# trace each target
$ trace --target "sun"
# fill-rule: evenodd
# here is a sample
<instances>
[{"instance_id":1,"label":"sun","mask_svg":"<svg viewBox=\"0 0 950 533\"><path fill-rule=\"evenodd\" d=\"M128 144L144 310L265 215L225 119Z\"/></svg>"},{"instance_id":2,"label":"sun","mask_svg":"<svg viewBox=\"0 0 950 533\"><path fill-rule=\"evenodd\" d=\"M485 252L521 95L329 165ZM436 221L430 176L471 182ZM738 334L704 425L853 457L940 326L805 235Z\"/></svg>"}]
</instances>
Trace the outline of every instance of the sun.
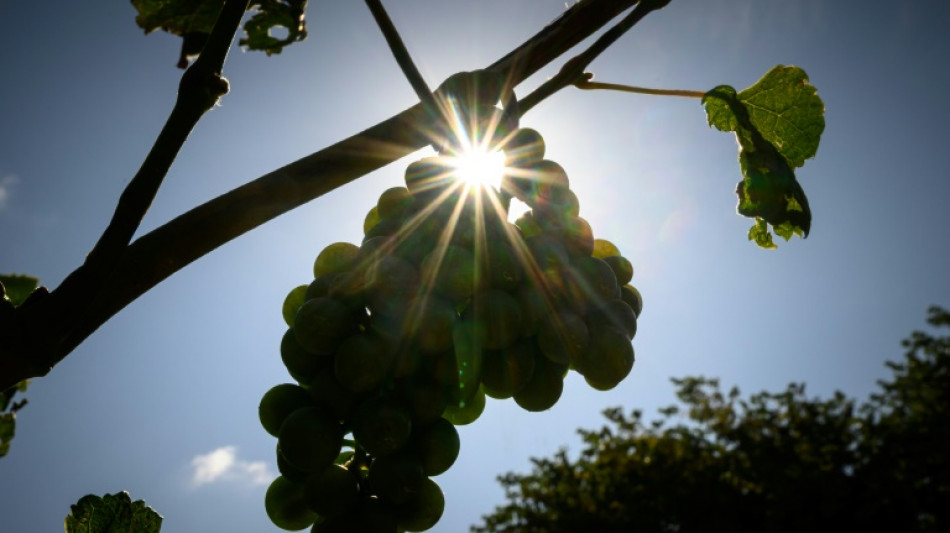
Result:
<instances>
[{"instance_id":1,"label":"sun","mask_svg":"<svg viewBox=\"0 0 950 533\"><path fill-rule=\"evenodd\" d=\"M491 151L480 148L470 148L453 157L451 163L458 179L470 187L489 186L500 189L501 181L505 168L505 155L499 151Z\"/></svg>"}]
</instances>

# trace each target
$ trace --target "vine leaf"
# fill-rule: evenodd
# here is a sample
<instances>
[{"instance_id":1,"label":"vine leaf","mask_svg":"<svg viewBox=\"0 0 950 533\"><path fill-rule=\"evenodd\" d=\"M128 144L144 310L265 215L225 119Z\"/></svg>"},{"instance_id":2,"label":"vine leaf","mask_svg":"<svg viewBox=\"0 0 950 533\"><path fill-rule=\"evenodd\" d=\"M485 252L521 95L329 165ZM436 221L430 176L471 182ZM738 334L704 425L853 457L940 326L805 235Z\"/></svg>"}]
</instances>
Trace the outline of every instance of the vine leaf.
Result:
<instances>
[{"instance_id":1,"label":"vine leaf","mask_svg":"<svg viewBox=\"0 0 950 533\"><path fill-rule=\"evenodd\" d=\"M718 86L707 92L702 99L709 125L722 131L735 132L739 147L739 162L743 178L736 187L739 214L756 219L747 237L763 248L777 248L772 239L771 231L788 241L794 234L805 238L810 230L811 214L805 194L793 171L815 155L824 126L824 105L802 69L792 66L778 65L752 86L740 92L727 85Z\"/></svg>"},{"instance_id":2,"label":"vine leaf","mask_svg":"<svg viewBox=\"0 0 950 533\"><path fill-rule=\"evenodd\" d=\"M9 274L0 274L0 297L1 297L16 307L23 303L27 298L38 286L38 279L27 275Z\"/></svg>"},{"instance_id":3,"label":"vine leaf","mask_svg":"<svg viewBox=\"0 0 950 533\"><path fill-rule=\"evenodd\" d=\"M128 493L122 492L101 497L89 494L83 497L75 504L71 506L71 513L66 517L64 526L66 533L158 533L161 527L162 517L141 500L133 502Z\"/></svg>"},{"instance_id":4,"label":"vine leaf","mask_svg":"<svg viewBox=\"0 0 950 533\"><path fill-rule=\"evenodd\" d=\"M147 34L158 29L183 37L182 49L178 67L183 68L187 67L189 59L200 52L218 17L224 0L130 0L138 12L136 22ZM252 0L248 8L253 14L245 23L244 28L246 35L238 44L252 50L264 51L268 55L280 53L284 47L306 38L307 34L304 18L307 0ZM286 29L286 36L279 38L271 34L281 28Z\"/></svg>"}]
</instances>

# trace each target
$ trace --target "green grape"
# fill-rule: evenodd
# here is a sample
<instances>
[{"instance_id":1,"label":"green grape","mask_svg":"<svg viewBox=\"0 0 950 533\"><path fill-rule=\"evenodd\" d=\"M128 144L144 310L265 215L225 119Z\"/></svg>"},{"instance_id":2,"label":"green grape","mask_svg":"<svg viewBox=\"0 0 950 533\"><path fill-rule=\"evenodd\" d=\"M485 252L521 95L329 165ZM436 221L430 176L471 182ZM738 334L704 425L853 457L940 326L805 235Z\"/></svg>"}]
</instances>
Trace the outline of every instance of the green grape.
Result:
<instances>
[{"instance_id":1,"label":"green grape","mask_svg":"<svg viewBox=\"0 0 950 533\"><path fill-rule=\"evenodd\" d=\"M332 413L338 421L349 419L361 396L343 387L336 379L334 365L330 364L318 369L310 383L309 392L315 404Z\"/></svg>"},{"instance_id":2,"label":"green grape","mask_svg":"<svg viewBox=\"0 0 950 533\"><path fill-rule=\"evenodd\" d=\"M624 285L629 283L633 277L634 269L632 263L627 259L621 256L610 256L602 259L611 267L617 279L618 285Z\"/></svg>"},{"instance_id":3,"label":"green grape","mask_svg":"<svg viewBox=\"0 0 950 533\"><path fill-rule=\"evenodd\" d=\"M377 262L367 266L364 272L365 289L368 296L368 303L372 312L385 312L404 314L406 301L418 292L419 282L419 273L415 267L405 259L390 254L379 258Z\"/></svg>"},{"instance_id":4,"label":"green grape","mask_svg":"<svg viewBox=\"0 0 950 533\"><path fill-rule=\"evenodd\" d=\"M528 211L522 215L515 221L515 225L520 229L524 238L526 239L541 233L543 230L535 218L532 211Z\"/></svg>"},{"instance_id":5,"label":"green grape","mask_svg":"<svg viewBox=\"0 0 950 533\"><path fill-rule=\"evenodd\" d=\"M334 372L338 381L344 388L357 393L367 392L377 388L388 378L395 359L395 354L392 348L381 336L368 333L359 333L345 339L340 345L334 358Z\"/></svg>"},{"instance_id":6,"label":"green grape","mask_svg":"<svg viewBox=\"0 0 950 533\"><path fill-rule=\"evenodd\" d=\"M409 410L413 426L425 426L434 422L440 418L448 404L448 396L443 392L443 388L435 381L425 376L417 374L413 379L406 380L403 384L402 388L406 404Z\"/></svg>"},{"instance_id":7,"label":"green grape","mask_svg":"<svg viewBox=\"0 0 950 533\"><path fill-rule=\"evenodd\" d=\"M525 202L534 207L553 201L560 194L562 190L569 188L569 180L566 172L560 165L553 161L547 160L543 160L526 167L525 168L529 173L533 188L531 200L535 203L529 202Z\"/></svg>"},{"instance_id":8,"label":"green grape","mask_svg":"<svg viewBox=\"0 0 950 533\"><path fill-rule=\"evenodd\" d=\"M535 358L535 370L527 385L520 391L513 396L516 403L525 410L535 412L547 410L557 403L563 391L563 379L568 365L561 365L553 362L539 353Z\"/></svg>"},{"instance_id":9,"label":"green grape","mask_svg":"<svg viewBox=\"0 0 950 533\"><path fill-rule=\"evenodd\" d=\"M513 291L518 287L524 276L524 258L520 250L523 243L520 230L517 226L505 222L501 229L489 232L484 248L476 247L476 256L483 262L483 267L488 273L489 282L491 287L507 291Z\"/></svg>"},{"instance_id":10,"label":"green grape","mask_svg":"<svg viewBox=\"0 0 950 533\"><path fill-rule=\"evenodd\" d=\"M427 354L435 354L443 352L452 347L452 332L455 322L459 319L454 304L443 298L433 295L427 298L419 299L416 306L411 309L409 319L411 323L410 332L421 352Z\"/></svg>"},{"instance_id":11,"label":"green grape","mask_svg":"<svg viewBox=\"0 0 950 533\"><path fill-rule=\"evenodd\" d=\"M506 166L515 167L525 167L539 162L543 159L545 150L545 144L543 138L536 130L529 128L518 128L509 138L505 143L503 147L506 157Z\"/></svg>"},{"instance_id":12,"label":"green grape","mask_svg":"<svg viewBox=\"0 0 950 533\"><path fill-rule=\"evenodd\" d=\"M590 341L590 334L587 326L583 319L578 315L569 311L564 310L548 316L543 326L538 329L537 344L542 354L554 363L566 365L575 357L587 347Z\"/></svg>"},{"instance_id":13,"label":"green grape","mask_svg":"<svg viewBox=\"0 0 950 533\"><path fill-rule=\"evenodd\" d=\"M384 219L401 216L412 206L413 199L407 187L392 187L383 192L379 198L377 208L379 216Z\"/></svg>"},{"instance_id":14,"label":"green grape","mask_svg":"<svg viewBox=\"0 0 950 533\"><path fill-rule=\"evenodd\" d=\"M440 519L444 511L445 502L443 492L436 482L426 477L422 483L416 496L406 503L396 506L395 513L398 527L402 530L413 532L425 531L435 526Z\"/></svg>"},{"instance_id":15,"label":"green grape","mask_svg":"<svg viewBox=\"0 0 950 533\"><path fill-rule=\"evenodd\" d=\"M276 447L276 462L279 474L292 482L301 484L305 482L309 474L292 466L284 457L280 450L279 443Z\"/></svg>"},{"instance_id":16,"label":"green grape","mask_svg":"<svg viewBox=\"0 0 950 533\"><path fill-rule=\"evenodd\" d=\"M515 294L518 301L521 312L522 320L522 336L527 337L535 334L544 318L552 311L545 297L543 289L538 287L535 283L526 283L519 287Z\"/></svg>"},{"instance_id":17,"label":"green grape","mask_svg":"<svg viewBox=\"0 0 950 533\"><path fill-rule=\"evenodd\" d=\"M590 381L599 384L600 388L618 384L624 378L628 375L634 365L634 351L629 339L623 331L618 328L607 325L592 325L591 330L591 341L587 348L577 358L572 360L572 367Z\"/></svg>"},{"instance_id":18,"label":"green grape","mask_svg":"<svg viewBox=\"0 0 950 533\"><path fill-rule=\"evenodd\" d=\"M427 157L411 163L407 168L405 175L405 181L408 189L414 196L421 197L427 200L434 198L447 186L451 183L451 169L447 167L443 159L438 157Z\"/></svg>"},{"instance_id":19,"label":"green grape","mask_svg":"<svg viewBox=\"0 0 950 533\"><path fill-rule=\"evenodd\" d=\"M330 284L337 274L327 274L316 278L309 284L305 293L304 302L315 298L328 296ZM297 310L299 312L299 306Z\"/></svg>"},{"instance_id":20,"label":"green grape","mask_svg":"<svg viewBox=\"0 0 950 533\"><path fill-rule=\"evenodd\" d=\"M443 414L443 417L454 425L458 426L470 424L479 418L484 410L486 403L485 392L480 386L474 394L470 397L457 403L450 403Z\"/></svg>"},{"instance_id":21,"label":"green grape","mask_svg":"<svg viewBox=\"0 0 950 533\"><path fill-rule=\"evenodd\" d=\"M382 501L392 504L400 504L408 501L416 495L426 477L421 462L415 454L404 452L375 458L370 466L368 480L373 491Z\"/></svg>"},{"instance_id":22,"label":"green grape","mask_svg":"<svg viewBox=\"0 0 950 533\"><path fill-rule=\"evenodd\" d=\"M590 313L587 317L587 322L592 325L606 325L613 326L624 332L629 340L632 340L636 333L637 329L637 318L635 312L625 301L617 299L607 302L602 305Z\"/></svg>"},{"instance_id":23,"label":"green grape","mask_svg":"<svg viewBox=\"0 0 950 533\"><path fill-rule=\"evenodd\" d=\"M569 254L576 256L589 257L594 252L595 242L592 230L588 222L584 219L579 217L573 216L565 219L561 228L561 237Z\"/></svg>"},{"instance_id":24,"label":"green grape","mask_svg":"<svg viewBox=\"0 0 950 533\"><path fill-rule=\"evenodd\" d=\"M428 287L430 283L434 289L454 303L458 303L470 297L480 284L475 256L469 250L453 245L449 245L443 250L437 249L428 254L422 263L422 283Z\"/></svg>"},{"instance_id":25,"label":"green grape","mask_svg":"<svg viewBox=\"0 0 950 533\"><path fill-rule=\"evenodd\" d=\"M470 304L462 314L462 318L471 322L478 337L477 344L486 349L497 350L511 345L522 333L522 324L521 309L516 298L505 291L494 289L488 289L475 294Z\"/></svg>"},{"instance_id":26,"label":"green grape","mask_svg":"<svg viewBox=\"0 0 950 533\"><path fill-rule=\"evenodd\" d=\"M326 358L319 354L315 354L304 349L296 339L296 335L293 329L288 329L282 338L280 346L280 353L281 359L291 377L300 383L305 384L309 383L313 376Z\"/></svg>"},{"instance_id":27,"label":"green grape","mask_svg":"<svg viewBox=\"0 0 950 533\"><path fill-rule=\"evenodd\" d=\"M262 425L269 434L276 437L283 423L289 415L298 409L312 405L312 401L309 392L296 384L285 383L274 386L263 395L259 405L259 418Z\"/></svg>"},{"instance_id":28,"label":"green grape","mask_svg":"<svg viewBox=\"0 0 950 533\"><path fill-rule=\"evenodd\" d=\"M318 517L308 506L305 499L302 485L296 484L279 475L269 486L265 495L265 512L274 525L284 530L295 531L304 529L311 526Z\"/></svg>"},{"instance_id":29,"label":"green grape","mask_svg":"<svg viewBox=\"0 0 950 533\"><path fill-rule=\"evenodd\" d=\"M460 441L458 433L453 424L446 419L440 417L432 423L418 430L414 430L411 442L411 449L420 457L425 474L430 477L440 475L449 469L457 459L460 449Z\"/></svg>"},{"instance_id":30,"label":"green grape","mask_svg":"<svg viewBox=\"0 0 950 533\"><path fill-rule=\"evenodd\" d=\"M576 303L580 309L587 310L596 308L605 302L620 298L620 287L612 270L604 260L591 257L575 257L567 271L569 298Z\"/></svg>"},{"instance_id":31,"label":"green grape","mask_svg":"<svg viewBox=\"0 0 950 533\"><path fill-rule=\"evenodd\" d=\"M377 206L373 206L367 213L365 217L363 226L364 236L368 234L373 227L380 222L381 218L379 214Z\"/></svg>"},{"instance_id":32,"label":"green grape","mask_svg":"<svg viewBox=\"0 0 950 533\"><path fill-rule=\"evenodd\" d=\"M543 270L558 269L569 263L569 258L567 250L561 240L556 236L547 232L545 232L526 238L525 243L530 252L537 269Z\"/></svg>"},{"instance_id":33,"label":"green grape","mask_svg":"<svg viewBox=\"0 0 950 533\"><path fill-rule=\"evenodd\" d=\"M411 418L409 412L406 408L391 401L379 398L374 398L365 402L358 407L353 418L352 428L354 437L361 447L371 454L378 457L388 455L403 449L408 442L411 434L412 428Z\"/></svg>"},{"instance_id":34,"label":"green grape","mask_svg":"<svg viewBox=\"0 0 950 533\"><path fill-rule=\"evenodd\" d=\"M503 350L487 352L483 356L482 379L482 386L487 396L497 399L505 399L511 397L525 387L534 372L535 360L535 353L538 349L534 338L525 338Z\"/></svg>"},{"instance_id":35,"label":"green grape","mask_svg":"<svg viewBox=\"0 0 950 533\"><path fill-rule=\"evenodd\" d=\"M293 412L285 420L278 433L278 441L282 454L293 467L308 472L319 470L334 462L342 445L343 431L341 425L326 410L316 407L304 407Z\"/></svg>"},{"instance_id":36,"label":"green grape","mask_svg":"<svg viewBox=\"0 0 950 533\"><path fill-rule=\"evenodd\" d=\"M404 221L399 217L382 219L370 228L368 232L365 233L363 240L364 244L367 240L378 237L390 237L398 234L402 229Z\"/></svg>"},{"instance_id":37,"label":"green grape","mask_svg":"<svg viewBox=\"0 0 950 533\"><path fill-rule=\"evenodd\" d=\"M617 256L621 255L619 250L612 242L602 239L595 239L594 245L594 249L591 255L593 257L601 259L612 256Z\"/></svg>"},{"instance_id":38,"label":"green grape","mask_svg":"<svg viewBox=\"0 0 950 533\"><path fill-rule=\"evenodd\" d=\"M637 289L628 283L621 288L621 299L633 309L636 316L639 317L642 310L643 304L642 297Z\"/></svg>"},{"instance_id":39,"label":"green grape","mask_svg":"<svg viewBox=\"0 0 950 533\"><path fill-rule=\"evenodd\" d=\"M307 285L300 285L291 290L286 296L282 306L282 315L284 320L287 325L292 327L296 316L297 311L304 302L308 287Z\"/></svg>"},{"instance_id":40,"label":"green grape","mask_svg":"<svg viewBox=\"0 0 950 533\"><path fill-rule=\"evenodd\" d=\"M358 330L358 324L355 320L351 309L336 299L328 297L318 297L307 301L299 308L293 329L297 340L304 349L313 353L323 355L334 353L342 339Z\"/></svg>"},{"instance_id":41,"label":"green grape","mask_svg":"<svg viewBox=\"0 0 950 533\"><path fill-rule=\"evenodd\" d=\"M357 476L346 468L336 464L332 464L321 470L313 473L304 482L304 494L310 509L322 517L327 518L345 513L354 508L360 500L359 484Z\"/></svg>"},{"instance_id":42,"label":"green grape","mask_svg":"<svg viewBox=\"0 0 950 533\"><path fill-rule=\"evenodd\" d=\"M340 272L350 270L359 253L359 247L353 244L345 242L338 242L329 245L322 250L315 260L313 271L315 278L325 274Z\"/></svg>"},{"instance_id":43,"label":"green grape","mask_svg":"<svg viewBox=\"0 0 950 533\"><path fill-rule=\"evenodd\" d=\"M330 281L327 290L327 296L336 299L350 309L357 310L365 308L366 302L366 288L364 275L362 271L358 270L350 270L336 273Z\"/></svg>"}]
</instances>

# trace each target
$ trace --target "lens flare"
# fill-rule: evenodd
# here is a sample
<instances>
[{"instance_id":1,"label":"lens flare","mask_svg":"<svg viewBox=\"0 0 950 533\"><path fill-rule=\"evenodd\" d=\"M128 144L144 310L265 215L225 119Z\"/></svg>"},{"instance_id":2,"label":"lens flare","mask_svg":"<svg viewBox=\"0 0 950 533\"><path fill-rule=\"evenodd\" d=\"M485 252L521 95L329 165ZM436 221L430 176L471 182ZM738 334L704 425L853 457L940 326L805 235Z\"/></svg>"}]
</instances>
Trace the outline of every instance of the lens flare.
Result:
<instances>
[{"instance_id":1,"label":"lens flare","mask_svg":"<svg viewBox=\"0 0 950 533\"><path fill-rule=\"evenodd\" d=\"M503 153L498 151L488 151L474 147L453 158L451 162L455 169L455 173L460 180L470 187L485 186L490 186L498 190L500 188L505 166L505 157Z\"/></svg>"}]
</instances>

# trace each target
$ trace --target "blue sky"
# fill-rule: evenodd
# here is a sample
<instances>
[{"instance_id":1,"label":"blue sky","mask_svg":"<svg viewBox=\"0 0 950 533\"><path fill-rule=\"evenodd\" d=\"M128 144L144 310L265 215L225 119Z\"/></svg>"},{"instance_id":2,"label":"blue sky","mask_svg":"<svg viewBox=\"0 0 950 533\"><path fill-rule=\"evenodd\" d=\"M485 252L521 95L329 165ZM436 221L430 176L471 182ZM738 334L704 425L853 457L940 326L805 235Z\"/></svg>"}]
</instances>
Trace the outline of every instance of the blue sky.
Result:
<instances>
[{"instance_id":1,"label":"blue sky","mask_svg":"<svg viewBox=\"0 0 950 533\"><path fill-rule=\"evenodd\" d=\"M900 357L900 340L923 323L928 304L950 305L947 146L950 6L935 0L851 3L812 0L676 0L632 30L590 67L598 81L704 90L723 83L746 88L777 63L803 67L825 103L827 125L817 156L797 172L814 213L811 235L764 252L744 239L750 221L735 214L736 146L733 136L709 129L697 100L566 90L546 100L521 120L545 135L549 157L564 166L596 235L613 240L632 261L645 305L634 344L638 360L630 376L613 391L597 393L572 374L558 405L544 413L525 413L511 401L490 401L482 419L461 429L462 451L455 467L436 479L446 493L446 512L435 532L461 532L504 498L494 476L530 468L528 458L581 447L574 430L602 425L601 409L618 405L651 413L673 400L670 376L712 375L749 393L804 380L809 394L826 396L838 389L863 399L886 374L884 361ZM284 327L279 310L287 290L308 281L314 256L331 241L360 242L363 216L384 189L401 183L404 168L422 151L303 206L222 247L174 275L111 319L47 376L32 383L10 454L0 461L0 532L57 531L71 504L87 493L130 492L133 499L144 499L165 517L165 531L273 531L263 511L263 492L274 471L274 441L257 423L257 402L269 387L289 380L277 354ZM175 101L179 39L158 33L143 37L129 2L42 4L0 1L0 67L0 272L31 273L53 288L82 261L111 216L117 198L141 162ZM387 118L416 102L362 2L313 2L308 11L309 39L274 57L234 49L224 70L233 90L195 128L143 223L140 234L211 198ZM564 2L551 0L411 1L386 3L421 71L433 87L454 72L485 67L562 13ZM560 68L557 62L516 89L522 96Z\"/></svg>"}]
</instances>

